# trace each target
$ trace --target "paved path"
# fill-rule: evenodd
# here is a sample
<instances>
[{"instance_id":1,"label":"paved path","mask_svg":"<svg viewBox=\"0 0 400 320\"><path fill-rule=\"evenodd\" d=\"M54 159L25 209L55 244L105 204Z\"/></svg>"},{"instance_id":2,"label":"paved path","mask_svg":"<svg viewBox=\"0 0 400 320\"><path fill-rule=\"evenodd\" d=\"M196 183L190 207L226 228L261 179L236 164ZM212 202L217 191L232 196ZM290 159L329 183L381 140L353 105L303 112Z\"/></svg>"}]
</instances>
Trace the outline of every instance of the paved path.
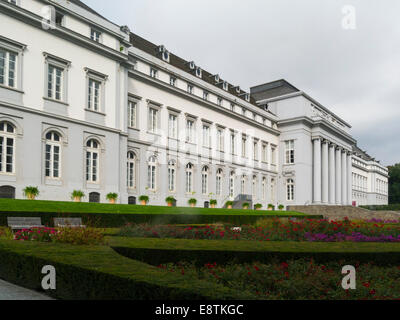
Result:
<instances>
[{"instance_id":1,"label":"paved path","mask_svg":"<svg viewBox=\"0 0 400 320\"><path fill-rule=\"evenodd\" d=\"M52 298L40 293L21 287L15 285L4 281L0 279L0 300L52 300Z\"/></svg>"}]
</instances>

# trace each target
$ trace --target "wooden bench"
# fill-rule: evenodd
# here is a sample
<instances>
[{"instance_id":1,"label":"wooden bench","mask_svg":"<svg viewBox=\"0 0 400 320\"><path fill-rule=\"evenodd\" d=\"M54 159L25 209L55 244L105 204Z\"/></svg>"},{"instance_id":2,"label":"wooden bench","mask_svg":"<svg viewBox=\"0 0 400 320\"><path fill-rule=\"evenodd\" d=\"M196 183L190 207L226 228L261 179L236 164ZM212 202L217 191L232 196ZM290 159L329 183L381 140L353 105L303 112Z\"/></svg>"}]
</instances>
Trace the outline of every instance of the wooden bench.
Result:
<instances>
[{"instance_id":1,"label":"wooden bench","mask_svg":"<svg viewBox=\"0 0 400 320\"><path fill-rule=\"evenodd\" d=\"M66 228L64 227L77 228L85 228L86 226L82 224L82 219L80 218L54 218L54 225L55 227L59 227Z\"/></svg>"},{"instance_id":2,"label":"wooden bench","mask_svg":"<svg viewBox=\"0 0 400 320\"><path fill-rule=\"evenodd\" d=\"M39 228L44 227L41 223L41 218L39 217L7 217L7 222L9 227L13 230L19 230L26 229Z\"/></svg>"}]
</instances>

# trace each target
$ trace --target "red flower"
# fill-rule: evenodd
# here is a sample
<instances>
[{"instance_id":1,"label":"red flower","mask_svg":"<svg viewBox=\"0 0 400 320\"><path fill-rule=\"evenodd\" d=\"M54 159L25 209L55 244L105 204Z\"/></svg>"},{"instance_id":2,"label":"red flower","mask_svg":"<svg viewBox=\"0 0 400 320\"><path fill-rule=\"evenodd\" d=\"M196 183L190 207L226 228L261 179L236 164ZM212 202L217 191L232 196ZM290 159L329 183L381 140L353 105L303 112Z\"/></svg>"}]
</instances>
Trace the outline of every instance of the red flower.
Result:
<instances>
[{"instance_id":1,"label":"red flower","mask_svg":"<svg viewBox=\"0 0 400 320\"><path fill-rule=\"evenodd\" d=\"M371 287L369 286L371 285L367 282L362 284L364 285L363 286L367 288Z\"/></svg>"},{"instance_id":2,"label":"red flower","mask_svg":"<svg viewBox=\"0 0 400 320\"><path fill-rule=\"evenodd\" d=\"M377 292L373 289L372 290L371 289L369 293L371 294L369 295L375 295L376 293Z\"/></svg>"}]
</instances>

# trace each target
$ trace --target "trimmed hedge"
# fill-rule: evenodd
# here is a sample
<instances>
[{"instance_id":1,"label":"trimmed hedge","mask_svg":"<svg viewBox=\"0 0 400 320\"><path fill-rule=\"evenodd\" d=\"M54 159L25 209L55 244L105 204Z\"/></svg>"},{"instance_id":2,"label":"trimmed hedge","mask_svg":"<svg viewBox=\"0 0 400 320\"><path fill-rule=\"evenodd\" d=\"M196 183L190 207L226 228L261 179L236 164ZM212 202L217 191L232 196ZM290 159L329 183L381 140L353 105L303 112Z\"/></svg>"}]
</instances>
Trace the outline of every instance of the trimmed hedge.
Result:
<instances>
[{"instance_id":1,"label":"trimmed hedge","mask_svg":"<svg viewBox=\"0 0 400 320\"><path fill-rule=\"evenodd\" d=\"M400 211L400 204L391 204L387 205L378 205L360 206L360 207L368 210L377 211Z\"/></svg>"},{"instance_id":2,"label":"trimmed hedge","mask_svg":"<svg viewBox=\"0 0 400 320\"><path fill-rule=\"evenodd\" d=\"M36 217L40 216L44 225L49 226L53 226L53 218L58 217L77 217L82 218L83 223L88 226L101 227L116 228L124 226L129 223L139 224L143 223L154 224L198 224L229 223L241 225L246 224L253 224L259 219L280 217L311 218L319 219L323 216L309 216L287 215L243 215L193 214L130 214L96 213L66 213L44 212L5 212L0 212L0 226L7 226L7 217Z\"/></svg>"},{"instance_id":3,"label":"trimmed hedge","mask_svg":"<svg viewBox=\"0 0 400 320\"><path fill-rule=\"evenodd\" d=\"M0 277L10 282L35 290L41 291L41 283L43 276L40 271L44 265L53 265L56 269L56 290L49 290L44 293L58 299L88 300L92 299L101 300L171 300L224 299L224 300L249 298L243 293L201 280L186 279L179 274L173 274L143 263L122 257L107 247L97 247L58 245L51 244L8 241L0 241Z\"/></svg>"},{"instance_id":4,"label":"trimmed hedge","mask_svg":"<svg viewBox=\"0 0 400 320\"><path fill-rule=\"evenodd\" d=\"M343 261L347 264L354 264L358 262L373 262L379 265L400 265L400 245L392 243L322 243L300 242L267 242L263 243L250 241L242 241L228 240L224 241L204 240L166 239L152 239L136 238L130 239L117 237L113 237L111 241L112 248L121 255L148 263L152 265L158 265L166 263L177 263L183 261L189 261L201 265L208 263L226 264L231 262L240 263L262 262L267 263L276 259L282 261L305 258L314 260L321 263Z\"/></svg>"}]
</instances>

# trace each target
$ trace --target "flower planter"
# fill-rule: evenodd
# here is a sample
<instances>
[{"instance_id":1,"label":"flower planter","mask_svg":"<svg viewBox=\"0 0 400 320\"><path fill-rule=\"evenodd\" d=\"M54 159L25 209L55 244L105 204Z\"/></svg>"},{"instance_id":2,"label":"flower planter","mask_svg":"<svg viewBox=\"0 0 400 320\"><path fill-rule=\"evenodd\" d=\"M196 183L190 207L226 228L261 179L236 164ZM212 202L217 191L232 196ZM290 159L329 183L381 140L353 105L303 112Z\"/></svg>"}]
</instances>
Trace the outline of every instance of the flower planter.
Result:
<instances>
[{"instance_id":1,"label":"flower planter","mask_svg":"<svg viewBox=\"0 0 400 320\"><path fill-rule=\"evenodd\" d=\"M262 209L260 208L256 208L257 211L260 211Z\"/></svg>"},{"instance_id":2,"label":"flower planter","mask_svg":"<svg viewBox=\"0 0 400 320\"><path fill-rule=\"evenodd\" d=\"M35 200L36 196L32 194L28 194L27 196L28 200Z\"/></svg>"},{"instance_id":3,"label":"flower planter","mask_svg":"<svg viewBox=\"0 0 400 320\"><path fill-rule=\"evenodd\" d=\"M81 202L81 198L79 197L74 197L73 201L74 199L74 202Z\"/></svg>"},{"instance_id":4,"label":"flower planter","mask_svg":"<svg viewBox=\"0 0 400 320\"><path fill-rule=\"evenodd\" d=\"M142 200L141 203L141 205L146 206L147 202L144 200Z\"/></svg>"},{"instance_id":5,"label":"flower planter","mask_svg":"<svg viewBox=\"0 0 400 320\"><path fill-rule=\"evenodd\" d=\"M215 204L211 204L210 206L211 208L215 208Z\"/></svg>"},{"instance_id":6,"label":"flower planter","mask_svg":"<svg viewBox=\"0 0 400 320\"><path fill-rule=\"evenodd\" d=\"M232 209L234 207L232 205L228 205L227 208L228 209Z\"/></svg>"},{"instance_id":7,"label":"flower planter","mask_svg":"<svg viewBox=\"0 0 400 320\"><path fill-rule=\"evenodd\" d=\"M168 207L172 207L173 205L173 203L167 203L167 205Z\"/></svg>"},{"instance_id":8,"label":"flower planter","mask_svg":"<svg viewBox=\"0 0 400 320\"><path fill-rule=\"evenodd\" d=\"M192 203L191 202L190 207L194 208L196 206L194 205L196 204Z\"/></svg>"},{"instance_id":9,"label":"flower planter","mask_svg":"<svg viewBox=\"0 0 400 320\"><path fill-rule=\"evenodd\" d=\"M116 202L116 200L114 199L110 199L109 202L111 204L115 204Z\"/></svg>"},{"instance_id":10,"label":"flower planter","mask_svg":"<svg viewBox=\"0 0 400 320\"><path fill-rule=\"evenodd\" d=\"M247 206L243 207L243 210L248 210L248 208L250 207Z\"/></svg>"}]
</instances>

